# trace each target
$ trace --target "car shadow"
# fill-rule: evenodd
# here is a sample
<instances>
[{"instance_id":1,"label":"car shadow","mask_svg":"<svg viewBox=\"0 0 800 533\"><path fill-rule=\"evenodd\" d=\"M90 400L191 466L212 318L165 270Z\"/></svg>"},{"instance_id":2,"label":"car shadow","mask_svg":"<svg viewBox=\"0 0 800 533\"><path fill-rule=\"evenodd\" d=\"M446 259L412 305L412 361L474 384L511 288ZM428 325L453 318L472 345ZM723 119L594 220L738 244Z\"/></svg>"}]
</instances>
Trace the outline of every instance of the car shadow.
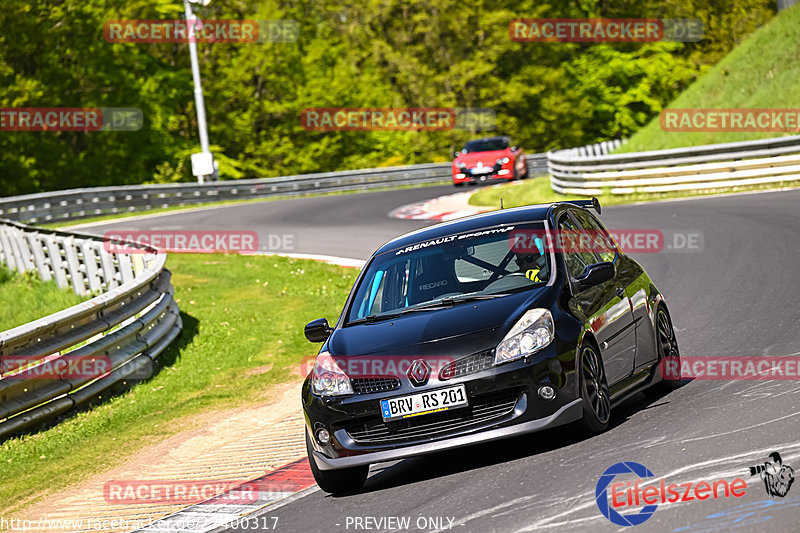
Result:
<instances>
[{"instance_id":1,"label":"car shadow","mask_svg":"<svg viewBox=\"0 0 800 533\"><path fill-rule=\"evenodd\" d=\"M183 326L181 331L175 339L153 360L152 364L145 370L146 374L140 377L131 377L114 383L99 395L88 400L80 406L74 407L66 412L10 434L0 441L24 435L31 435L45 431L75 417L79 414L110 401L111 399L123 394L140 384L148 382L158 375L162 369L175 363L178 359L182 350L190 344L199 331L199 322L196 318L181 311L180 315Z\"/></svg>"},{"instance_id":2,"label":"car shadow","mask_svg":"<svg viewBox=\"0 0 800 533\"><path fill-rule=\"evenodd\" d=\"M354 495L381 491L401 486L430 480L538 455L563 448L601 436L593 436L584 434L576 423L566 425L542 431L486 443L481 443L455 449L442 451L406 459L387 466L375 465L371 466L371 474L361 491L330 496L336 498L344 498ZM645 392L636 393L614 408L610 425L607 432L611 432L628 421L637 412L670 404L669 396L673 391L661 391L657 389L649 389ZM691 380L683 380L679 388L684 386Z\"/></svg>"}]
</instances>

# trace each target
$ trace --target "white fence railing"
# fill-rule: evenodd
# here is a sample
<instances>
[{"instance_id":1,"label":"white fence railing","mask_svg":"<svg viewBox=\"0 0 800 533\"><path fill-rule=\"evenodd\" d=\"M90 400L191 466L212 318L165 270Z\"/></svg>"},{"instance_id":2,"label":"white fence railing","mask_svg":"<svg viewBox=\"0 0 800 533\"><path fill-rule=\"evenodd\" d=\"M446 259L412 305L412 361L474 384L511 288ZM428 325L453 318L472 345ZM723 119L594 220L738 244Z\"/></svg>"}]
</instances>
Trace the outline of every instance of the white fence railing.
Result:
<instances>
[{"instance_id":1,"label":"white fence railing","mask_svg":"<svg viewBox=\"0 0 800 533\"><path fill-rule=\"evenodd\" d=\"M761 140L622 154L608 154L619 145L619 141L548 153L548 166L553 190L563 194L596 195L609 191L613 194L650 193L690 190L719 190L745 186L771 184L800 179L800 136L789 136Z\"/></svg>"},{"instance_id":2,"label":"white fence railing","mask_svg":"<svg viewBox=\"0 0 800 533\"><path fill-rule=\"evenodd\" d=\"M110 253L103 239L96 236L42 229L0 219L0 259L10 268L22 272L35 270L43 280L54 279L60 287L71 287L77 294L98 294L85 302L43 318L0 333L0 439L38 424L88 402L116 384L151 377L157 357L180 332L182 325L170 280L170 272L164 268L166 255L151 248L128 243L125 248L136 247L141 253Z\"/></svg>"}]
</instances>

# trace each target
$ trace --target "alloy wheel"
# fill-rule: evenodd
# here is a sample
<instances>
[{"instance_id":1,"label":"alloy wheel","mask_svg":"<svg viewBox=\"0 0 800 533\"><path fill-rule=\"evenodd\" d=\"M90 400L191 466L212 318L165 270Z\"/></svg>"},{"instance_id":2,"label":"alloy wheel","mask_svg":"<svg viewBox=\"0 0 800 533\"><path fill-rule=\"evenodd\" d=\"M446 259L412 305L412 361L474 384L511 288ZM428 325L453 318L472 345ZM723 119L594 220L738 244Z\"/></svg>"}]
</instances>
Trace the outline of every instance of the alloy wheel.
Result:
<instances>
[{"instance_id":1,"label":"alloy wheel","mask_svg":"<svg viewBox=\"0 0 800 533\"><path fill-rule=\"evenodd\" d=\"M610 417L611 408L608 388L606 379L603 368L595 351L588 347L584 349L582 363L582 373L588 402L592 410L598 421L602 424L607 423Z\"/></svg>"},{"instance_id":2,"label":"alloy wheel","mask_svg":"<svg viewBox=\"0 0 800 533\"><path fill-rule=\"evenodd\" d=\"M667 313L663 309L659 309L657 316L658 338L662 357L671 358L669 357L675 358L679 357L679 352L677 342L674 331Z\"/></svg>"}]
</instances>

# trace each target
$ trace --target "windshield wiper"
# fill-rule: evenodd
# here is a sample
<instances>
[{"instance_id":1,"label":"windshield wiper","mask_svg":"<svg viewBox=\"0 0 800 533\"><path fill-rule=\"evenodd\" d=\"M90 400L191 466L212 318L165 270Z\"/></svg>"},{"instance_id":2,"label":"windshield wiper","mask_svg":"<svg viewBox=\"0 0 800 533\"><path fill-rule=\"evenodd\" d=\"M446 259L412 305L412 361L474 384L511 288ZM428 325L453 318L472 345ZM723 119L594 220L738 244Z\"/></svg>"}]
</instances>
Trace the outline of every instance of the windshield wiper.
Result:
<instances>
[{"instance_id":1,"label":"windshield wiper","mask_svg":"<svg viewBox=\"0 0 800 533\"><path fill-rule=\"evenodd\" d=\"M449 307L455 304L470 301L486 300L493 299L498 297L507 296L507 294L501 293L495 294L469 294L447 297L416 307L409 308L402 310L400 314L435 308Z\"/></svg>"},{"instance_id":2,"label":"windshield wiper","mask_svg":"<svg viewBox=\"0 0 800 533\"><path fill-rule=\"evenodd\" d=\"M371 323L398 317L401 313L395 312L396 313L376 314L368 315L360 318L349 321L348 325L354 324L365 323Z\"/></svg>"}]
</instances>

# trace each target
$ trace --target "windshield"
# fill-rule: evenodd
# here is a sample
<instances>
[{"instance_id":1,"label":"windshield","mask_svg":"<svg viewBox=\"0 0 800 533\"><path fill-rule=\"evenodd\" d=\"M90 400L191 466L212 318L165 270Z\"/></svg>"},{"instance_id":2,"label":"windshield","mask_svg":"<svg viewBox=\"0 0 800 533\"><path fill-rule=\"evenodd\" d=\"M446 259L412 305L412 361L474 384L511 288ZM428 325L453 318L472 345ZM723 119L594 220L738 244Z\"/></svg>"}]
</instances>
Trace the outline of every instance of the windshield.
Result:
<instances>
[{"instance_id":1,"label":"windshield","mask_svg":"<svg viewBox=\"0 0 800 533\"><path fill-rule=\"evenodd\" d=\"M497 151L504 150L509 147L508 140L501 138L494 139L483 139L471 141L466 144L463 153L483 152L490 151Z\"/></svg>"},{"instance_id":2,"label":"windshield","mask_svg":"<svg viewBox=\"0 0 800 533\"><path fill-rule=\"evenodd\" d=\"M497 297L543 285L549 280L551 269L550 261L541 239L522 249L514 246L513 239L522 232L526 234L542 234L545 230L542 222L511 226L502 226L465 234L456 234L420 242L407 247L381 254L371 262L358 287L348 315L349 322L392 316L405 312L451 305L465 300Z\"/></svg>"}]
</instances>

